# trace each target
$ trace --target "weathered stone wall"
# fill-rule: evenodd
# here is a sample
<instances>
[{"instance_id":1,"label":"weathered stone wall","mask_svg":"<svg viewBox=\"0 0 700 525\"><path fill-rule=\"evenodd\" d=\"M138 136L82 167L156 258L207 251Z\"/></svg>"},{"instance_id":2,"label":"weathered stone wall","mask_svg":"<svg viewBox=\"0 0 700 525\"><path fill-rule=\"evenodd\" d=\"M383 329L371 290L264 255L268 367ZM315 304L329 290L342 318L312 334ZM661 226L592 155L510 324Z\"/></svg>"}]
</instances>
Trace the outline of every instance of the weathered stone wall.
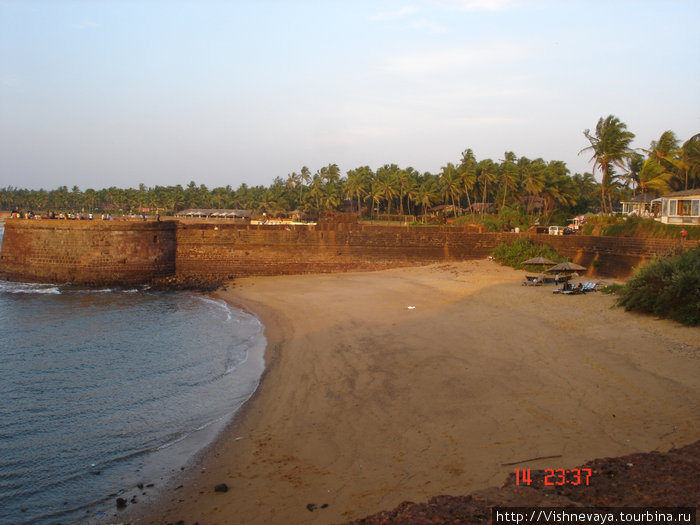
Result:
<instances>
[{"instance_id":1,"label":"weathered stone wall","mask_svg":"<svg viewBox=\"0 0 700 525\"><path fill-rule=\"evenodd\" d=\"M443 227L386 227L339 224L312 226L275 226L204 224L182 224L178 227L176 269L179 275L198 275L210 278L226 278L234 276L340 272L354 270L374 270L441 261L479 258L487 255L493 240L489 237L471 237L472 242L466 241L468 228Z\"/></svg>"},{"instance_id":2,"label":"weathered stone wall","mask_svg":"<svg viewBox=\"0 0 700 525\"><path fill-rule=\"evenodd\" d=\"M152 278L174 274L175 269L176 231L177 225L176 221L151 222L109 221L75 221L8 219L5 225L0 262L0 277L15 281L69 283L94 286L143 283Z\"/></svg>"},{"instance_id":3,"label":"weathered stone wall","mask_svg":"<svg viewBox=\"0 0 700 525\"><path fill-rule=\"evenodd\" d=\"M0 261L0 277L12 280L100 285L141 283L157 277L174 275L212 280L222 280L239 276L337 272L356 270L373 270L446 261L485 258L495 246L522 237L549 244L558 252L589 268L587 274L620 277L630 276L634 268L652 256L664 254L678 247L678 241L585 236L554 236L525 233L480 233L477 228L440 226L426 227L371 226L348 223L320 224L316 226L265 226L234 224L223 222L163 222L23 220L9 219L6 225ZM698 246L698 241L687 241L689 246Z\"/></svg>"},{"instance_id":4,"label":"weathered stone wall","mask_svg":"<svg viewBox=\"0 0 700 525\"><path fill-rule=\"evenodd\" d=\"M680 241L665 239L648 239L617 237L591 236L565 236L529 235L530 239L534 242L550 244L559 254L572 258L577 263L588 268L587 275L599 275L619 277L627 277L632 274L634 269L655 256L666 255L675 251L680 247ZM699 241L686 241L685 247L695 247L699 245Z\"/></svg>"},{"instance_id":5,"label":"weathered stone wall","mask_svg":"<svg viewBox=\"0 0 700 525\"><path fill-rule=\"evenodd\" d=\"M588 268L587 274L626 278L638 266L654 255L663 255L677 248L678 241L658 239L641 239L583 236L555 236L526 233L478 233L469 228L451 227L416 227L372 226L353 224L330 224L313 227L299 226L292 227L213 224L180 224L177 236L178 245L176 267L178 274L205 276L209 278L228 278L234 276L337 272L356 270L372 270L444 261L484 258L499 244L512 241L519 237L528 238L536 243L549 244L561 254Z\"/></svg>"}]
</instances>

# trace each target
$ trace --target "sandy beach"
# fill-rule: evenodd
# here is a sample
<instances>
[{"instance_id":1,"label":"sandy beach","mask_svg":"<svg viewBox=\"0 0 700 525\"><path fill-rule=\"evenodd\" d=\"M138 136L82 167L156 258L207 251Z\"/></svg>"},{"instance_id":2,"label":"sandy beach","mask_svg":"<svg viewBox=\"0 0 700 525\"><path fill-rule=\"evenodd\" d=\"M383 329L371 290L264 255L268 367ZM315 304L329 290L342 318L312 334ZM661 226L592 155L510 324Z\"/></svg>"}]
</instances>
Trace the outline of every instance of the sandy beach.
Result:
<instances>
[{"instance_id":1,"label":"sandy beach","mask_svg":"<svg viewBox=\"0 0 700 525\"><path fill-rule=\"evenodd\" d=\"M422 501L439 494L462 495L502 483L517 463L532 468L568 468L598 457L667 449L700 439L700 330L614 308L612 297L597 293L575 296L553 295L551 286L521 287L524 273L483 260L375 272L248 278L238 280L217 295L258 315L265 326L267 367L258 390L222 436L181 479L175 480L158 506L134 505L127 512L133 523L266 524L336 524L394 507L404 500ZM226 483L229 492L214 492L215 484Z\"/></svg>"}]
</instances>

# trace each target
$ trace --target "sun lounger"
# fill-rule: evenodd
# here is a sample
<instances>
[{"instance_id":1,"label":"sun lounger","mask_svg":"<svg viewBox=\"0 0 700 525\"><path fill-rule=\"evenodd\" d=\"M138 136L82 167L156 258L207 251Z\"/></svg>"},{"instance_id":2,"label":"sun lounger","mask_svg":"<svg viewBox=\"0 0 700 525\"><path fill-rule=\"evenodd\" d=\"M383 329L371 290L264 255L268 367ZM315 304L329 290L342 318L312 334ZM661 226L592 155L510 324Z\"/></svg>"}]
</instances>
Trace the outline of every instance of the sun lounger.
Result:
<instances>
[{"instance_id":1,"label":"sun lounger","mask_svg":"<svg viewBox=\"0 0 700 525\"><path fill-rule=\"evenodd\" d=\"M558 294L571 295L575 295L584 293L583 285L579 284L577 287L572 287L567 281L562 288L554 290L553 293Z\"/></svg>"},{"instance_id":2,"label":"sun lounger","mask_svg":"<svg viewBox=\"0 0 700 525\"><path fill-rule=\"evenodd\" d=\"M539 286L545 283L543 276L526 276L526 280L522 282L522 285L529 286Z\"/></svg>"},{"instance_id":3,"label":"sun lounger","mask_svg":"<svg viewBox=\"0 0 700 525\"><path fill-rule=\"evenodd\" d=\"M597 288L600 283L601 282L587 282L583 284L582 291L585 292L597 291Z\"/></svg>"},{"instance_id":4,"label":"sun lounger","mask_svg":"<svg viewBox=\"0 0 700 525\"><path fill-rule=\"evenodd\" d=\"M562 288L554 290L553 293L558 294L573 295L582 294L598 290L598 288L601 283L600 281L596 282L586 282L577 286L578 287L571 288L565 284Z\"/></svg>"}]
</instances>

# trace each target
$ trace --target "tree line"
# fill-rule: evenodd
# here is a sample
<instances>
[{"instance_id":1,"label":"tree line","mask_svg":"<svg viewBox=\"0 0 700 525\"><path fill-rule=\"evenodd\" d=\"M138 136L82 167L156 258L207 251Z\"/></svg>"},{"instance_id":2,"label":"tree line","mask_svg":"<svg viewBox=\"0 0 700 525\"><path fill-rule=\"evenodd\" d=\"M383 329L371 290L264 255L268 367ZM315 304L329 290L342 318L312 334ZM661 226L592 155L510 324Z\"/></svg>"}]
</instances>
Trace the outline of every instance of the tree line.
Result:
<instances>
[{"instance_id":1,"label":"tree line","mask_svg":"<svg viewBox=\"0 0 700 525\"><path fill-rule=\"evenodd\" d=\"M17 209L39 211L77 210L132 213L148 208L167 214L190 208L250 209L275 215L298 209L312 216L329 211L351 210L372 217L382 214L423 215L435 206L444 205L456 215L467 213L488 213L515 208L531 216L546 217L556 212L575 214L590 211L612 212L619 201L638 193L660 194L677 190L700 188L700 132L682 143L672 131L666 131L646 149L634 150L630 145L635 136L616 116L599 119L595 130L585 130L584 135L590 144L579 153L589 155L593 173L571 174L564 161L531 159L506 150L501 159L477 159L472 149L465 149L457 162L447 162L438 173L420 172L410 167L387 164L374 170L368 166L361 166L342 173L337 164L329 164L313 172L307 167L283 177L276 177L270 186L249 186L244 183L234 190L230 185L210 189L193 181L185 187L180 185L130 188L111 187L99 190L62 186L52 190L30 190L11 187L0 188L0 208L7 210ZM600 172L600 183L593 175Z\"/></svg>"}]
</instances>

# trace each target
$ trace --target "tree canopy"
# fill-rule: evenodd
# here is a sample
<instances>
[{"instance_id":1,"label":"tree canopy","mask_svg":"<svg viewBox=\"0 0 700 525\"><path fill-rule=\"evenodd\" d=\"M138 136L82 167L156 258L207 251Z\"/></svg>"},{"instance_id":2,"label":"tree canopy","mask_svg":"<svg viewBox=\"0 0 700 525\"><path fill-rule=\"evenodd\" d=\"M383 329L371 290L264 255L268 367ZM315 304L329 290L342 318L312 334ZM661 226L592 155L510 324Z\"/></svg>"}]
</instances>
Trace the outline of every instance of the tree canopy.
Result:
<instances>
[{"instance_id":1,"label":"tree canopy","mask_svg":"<svg viewBox=\"0 0 700 525\"><path fill-rule=\"evenodd\" d=\"M574 214L590 211L612 212L617 202L638 192L658 194L670 191L700 187L700 133L683 142L671 131L666 131L646 149L634 151L630 145L634 136L617 117L612 115L599 119L595 131L587 130L583 132L590 145L579 152L591 154L592 173L571 174L564 161L522 157L506 150L500 159L480 159L467 147L455 161L447 161L438 173L420 172L411 167L388 164L373 169L366 165L350 169L344 175L337 164L331 163L313 172L306 166L283 177L277 176L269 186L248 186L245 182L235 189L229 185L210 189L192 180L186 187L180 185L130 188L111 187L97 190L63 186L49 190L28 190L9 186L0 189L0 208L40 211L61 210L118 212L131 213L146 209L169 213L191 208L250 209L275 215L298 209L312 215L330 211L355 211L367 216L388 215L424 215L433 207L442 205L458 216L467 213L483 214L506 209L518 209L532 217L551 217L555 212ZM601 182L595 179L595 171L601 172Z\"/></svg>"}]
</instances>

